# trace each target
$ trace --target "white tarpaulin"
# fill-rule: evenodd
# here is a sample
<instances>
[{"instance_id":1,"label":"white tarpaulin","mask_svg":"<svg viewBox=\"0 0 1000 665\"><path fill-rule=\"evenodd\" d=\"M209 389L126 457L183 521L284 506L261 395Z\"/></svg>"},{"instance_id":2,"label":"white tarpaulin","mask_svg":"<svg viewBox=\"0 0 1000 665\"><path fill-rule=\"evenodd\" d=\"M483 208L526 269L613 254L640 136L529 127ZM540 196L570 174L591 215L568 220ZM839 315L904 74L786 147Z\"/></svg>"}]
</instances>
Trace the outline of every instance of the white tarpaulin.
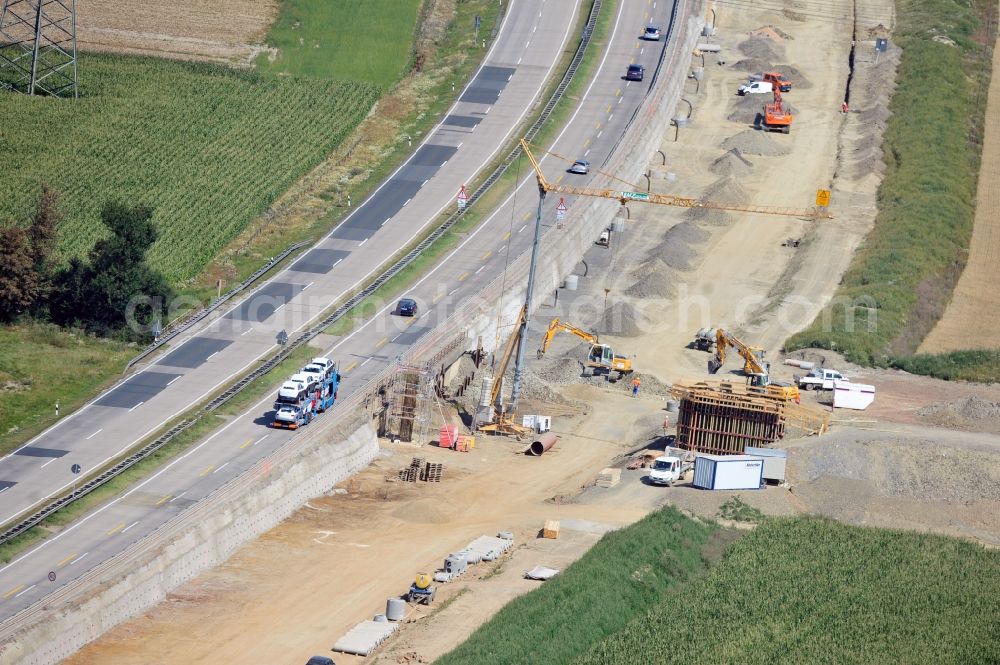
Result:
<instances>
[{"instance_id":1,"label":"white tarpaulin","mask_svg":"<svg viewBox=\"0 0 1000 665\"><path fill-rule=\"evenodd\" d=\"M834 399L833 406L836 408L845 408L849 409L862 410L873 403L875 395L875 387L872 385L861 384L844 381L834 381Z\"/></svg>"},{"instance_id":2,"label":"white tarpaulin","mask_svg":"<svg viewBox=\"0 0 1000 665\"><path fill-rule=\"evenodd\" d=\"M547 580L559 574L559 570L537 565L535 568L525 572L525 577L529 579L540 580Z\"/></svg>"}]
</instances>

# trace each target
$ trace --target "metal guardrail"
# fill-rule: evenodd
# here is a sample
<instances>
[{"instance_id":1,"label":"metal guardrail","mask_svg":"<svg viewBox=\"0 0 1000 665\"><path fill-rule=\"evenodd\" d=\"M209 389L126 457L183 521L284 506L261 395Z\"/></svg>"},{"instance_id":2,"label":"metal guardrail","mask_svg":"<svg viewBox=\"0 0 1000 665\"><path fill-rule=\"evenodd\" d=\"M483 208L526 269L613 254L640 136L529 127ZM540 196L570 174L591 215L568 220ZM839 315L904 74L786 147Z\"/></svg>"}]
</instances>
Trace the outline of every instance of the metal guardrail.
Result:
<instances>
[{"instance_id":1,"label":"metal guardrail","mask_svg":"<svg viewBox=\"0 0 1000 665\"><path fill-rule=\"evenodd\" d=\"M140 361L161 347L173 338L189 329L197 323L203 320L216 309L250 286L295 251L309 244L306 240L291 245L278 255L259 268L241 283L180 323L147 347L128 362L124 370L123 374Z\"/></svg>"},{"instance_id":2,"label":"metal guardrail","mask_svg":"<svg viewBox=\"0 0 1000 665\"><path fill-rule=\"evenodd\" d=\"M318 335L408 266L422 253L456 224L465 212L456 211L411 250L385 270L372 282L346 301L318 323L298 335L252 372L244 376L196 412L194 416L176 425L155 440L82 485L74 491L55 499L29 516L5 530L0 536L0 545L32 528L60 509L91 492L132 466L156 452L199 419L217 409L241 392L252 382L268 373L297 349ZM592 34L604 0L595 0L576 52L562 79L538 117L528 130L526 136L529 140L536 135L564 94L579 66ZM504 174L520 154L521 149L518 144L470 196L466 206L466 211ZM282 259L298 247L292 246L282 255Z\"/></svg>"}]
</instances>

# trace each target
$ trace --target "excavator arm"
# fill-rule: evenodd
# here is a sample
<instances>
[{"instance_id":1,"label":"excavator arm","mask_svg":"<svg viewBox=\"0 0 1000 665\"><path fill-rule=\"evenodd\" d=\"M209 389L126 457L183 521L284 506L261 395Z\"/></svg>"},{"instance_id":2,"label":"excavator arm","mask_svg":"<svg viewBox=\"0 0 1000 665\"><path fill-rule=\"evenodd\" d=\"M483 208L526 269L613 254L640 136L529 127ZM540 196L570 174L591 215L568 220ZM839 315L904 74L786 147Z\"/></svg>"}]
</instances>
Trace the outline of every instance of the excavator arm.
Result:
<instances>
[{"instance_id":1,"label":"excavator arm","mask_svg":"<svg viewBox=\"0 0 1000 665\"><path fill-rule=\"evenodd\" d=\"M552 319L545 333L542 344L537 353L540 359L546 352L552 340L558 332L563 331L573 334L593 345L599 343L598 336L567 323L562 322L558 317Z\"/></svg>"},{"instance_id":2,"label":"excavator arm","mask_svg":"<svg viewBox=\"0 0 1000 665\"><path fill-rule=\"evenodd\" d=\"M716 332L716 358L719 368L724 364L726 356L726 349L730 347L734 348L744 360L744 374L751 375L767 374L767 370L763 367L755 349L746 344L724 329L720 328Z\"/></svg>"}]
</instances>

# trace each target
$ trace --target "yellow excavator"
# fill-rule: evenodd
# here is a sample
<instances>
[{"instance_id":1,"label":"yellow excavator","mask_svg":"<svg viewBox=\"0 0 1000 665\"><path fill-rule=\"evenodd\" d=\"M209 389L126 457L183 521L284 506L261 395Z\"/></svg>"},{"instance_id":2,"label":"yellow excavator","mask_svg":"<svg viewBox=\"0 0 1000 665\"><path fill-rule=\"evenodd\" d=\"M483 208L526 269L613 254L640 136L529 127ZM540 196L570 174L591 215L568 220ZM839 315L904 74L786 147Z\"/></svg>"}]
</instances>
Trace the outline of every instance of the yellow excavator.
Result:
<instances>
[{"instance_id":1,"label":"yellow excavator","mask_svg":"<svg viewBox=\"0 0 1000 665\"><path fill-rule=\"evenodd\" d=\"M761 390L764 395L785 401L792 401L799 402L800 394L797 386L784 384L776 382L772 383L769 374L769 363L764 360L764 348L748 345L724 329L716 329L715 358L709 361L709 374L716 374L726 361L726 348L733 348L744 360L743 372L747 379L747 384Z\"/></svg>"},{"instance_id":2,"label":"yellow excavator","mask_svg":"<svg viewBox=\"0 0 1000 665\"><path fill-rule=\"evenodd\" d=\"M611 346L600 344L598 335L561 321L557 316L550 323L543 339L542 345L537 352L537 358L542 358L555 335L561 331L568 332L586 341L591 344L585 366L591 369L594 374L606 372L608 380L614 382L633 371L631 359L623 356L615 355Z\"/></svg>"}]
</instances>

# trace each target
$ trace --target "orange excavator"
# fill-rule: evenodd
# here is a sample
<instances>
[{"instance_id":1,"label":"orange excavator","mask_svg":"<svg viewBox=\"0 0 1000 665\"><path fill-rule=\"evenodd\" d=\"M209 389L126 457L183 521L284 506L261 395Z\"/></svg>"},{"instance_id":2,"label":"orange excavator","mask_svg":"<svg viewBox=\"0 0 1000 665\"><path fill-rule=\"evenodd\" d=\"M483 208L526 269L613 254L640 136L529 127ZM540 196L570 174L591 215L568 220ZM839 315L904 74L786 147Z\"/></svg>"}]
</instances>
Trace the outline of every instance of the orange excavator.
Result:
<instances>
[{"instance_id":1,"label":"orange excavator","mask_svg":"<svg viewBox=\"0 0 1000 665\"><path fill-rule=\"evenodd\" d=\"M789 134L793 118L792 114L784 107L780 90L774 88L773 95L773 102L764 105L763 126L764 130L784 133Z\"/></svg>"}]
</instances>

